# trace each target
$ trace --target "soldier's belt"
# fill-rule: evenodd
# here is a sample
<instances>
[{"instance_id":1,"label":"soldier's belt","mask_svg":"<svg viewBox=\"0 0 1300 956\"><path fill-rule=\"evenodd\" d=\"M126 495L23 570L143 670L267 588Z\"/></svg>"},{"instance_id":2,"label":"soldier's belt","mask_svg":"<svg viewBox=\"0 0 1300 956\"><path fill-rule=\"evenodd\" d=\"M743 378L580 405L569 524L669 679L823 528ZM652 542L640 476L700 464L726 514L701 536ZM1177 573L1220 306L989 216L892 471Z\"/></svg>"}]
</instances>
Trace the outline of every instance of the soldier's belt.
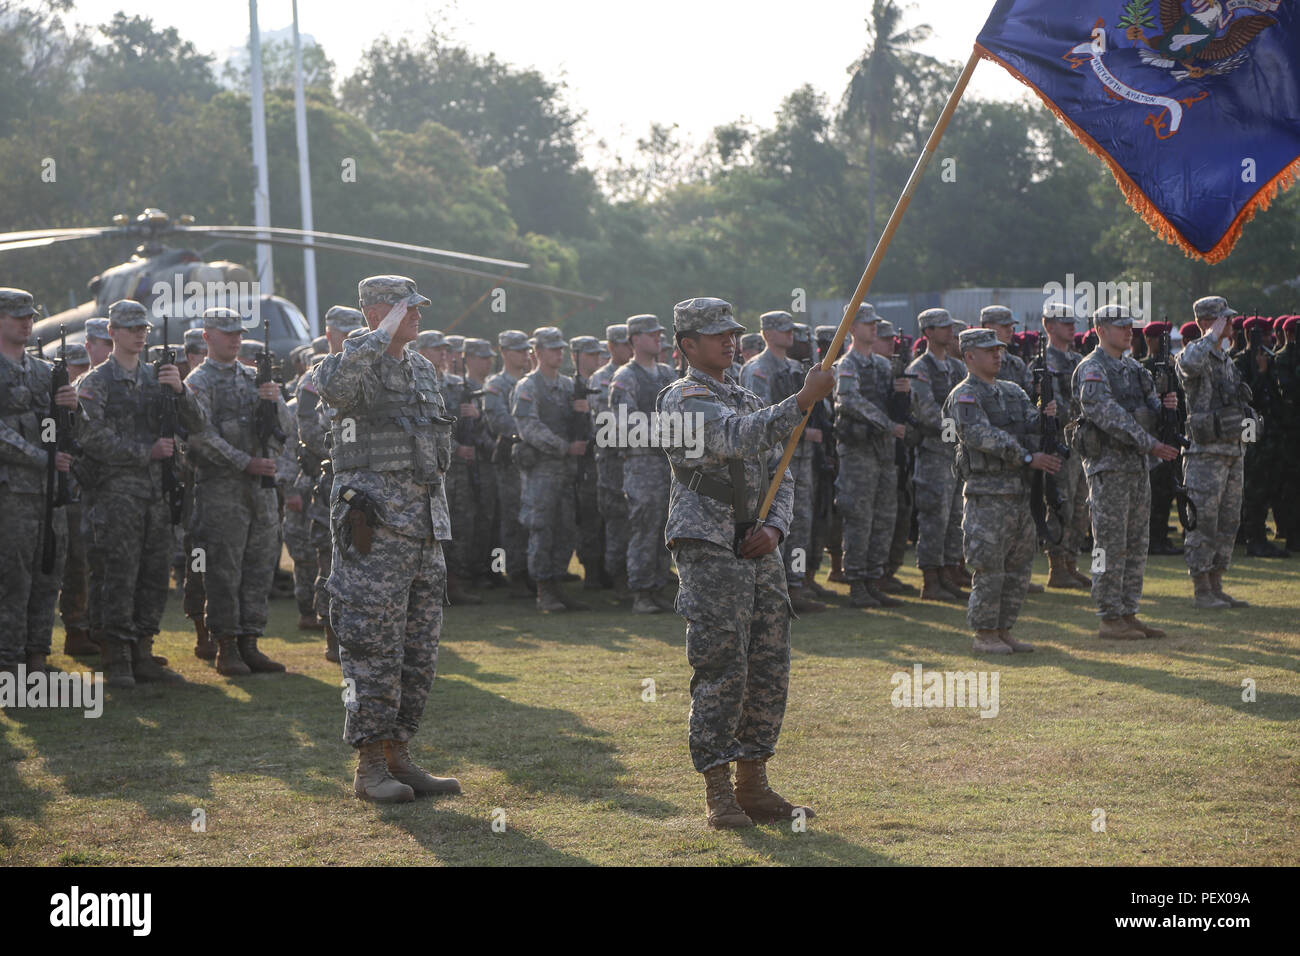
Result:
<instances>
[{"instance_id":1,"label":"soldier's belt","mask_svg":"<svg viewBox=\"0 0 1300 956\"><path fill-rule=\"evenodd\" d=\"M701 469L687 468L670 462L673 474L676 480L687 487L691 491L705 496L734 507L736 495L733 485L707 476Z\"/></svg>"}]
</instances>

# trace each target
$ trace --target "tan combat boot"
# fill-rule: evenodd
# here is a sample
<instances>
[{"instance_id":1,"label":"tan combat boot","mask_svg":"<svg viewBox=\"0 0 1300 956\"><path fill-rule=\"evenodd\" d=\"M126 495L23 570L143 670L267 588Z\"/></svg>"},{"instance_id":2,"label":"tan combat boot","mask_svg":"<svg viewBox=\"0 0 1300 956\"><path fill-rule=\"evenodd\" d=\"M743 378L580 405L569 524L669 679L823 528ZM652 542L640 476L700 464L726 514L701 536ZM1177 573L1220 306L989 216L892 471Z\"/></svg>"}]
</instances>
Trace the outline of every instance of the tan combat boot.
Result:
<instances>
[{"instance_id":1,"label":"tan combat boot","mask_svg":"<svg viewBox=\"0 0 1300 956\"><path fill-rule=\"evenodd\" d=\"M217 644L211 637L206 626L205 621L201 618L194 618L193 621L196 633L196 642L194 653L197 658L210 661L215 659L217 655Z\"/></svg>"},{"instance_id":2,"label":"tan combat boot","mask_svg":"<svg viewBox=\"0 0 1300 956\"><path fill-rule=\"evenodd\" d=\"M803 587L789 587L788 592L792 609L798 614L817 612L826 610L826 605L805 595Z\"/></svg>"},{"instance_id":3,"label":"tan combat boot","mask_svg":"<svg viewBox=\"0 0 1300 956\"><path fill-rule=\"evenodd\" d=\"M1194 599L1195 607L1199 609L1225 609L1231 607L1230 603L1216 594L1214 590L1211 574L1207 572L1193 576L1194 590Z\"/></svg>"},{"instance_id":4,"label":"tan combat boot","mask_svg":"<svg viewBox=\"0 0 1300 956\"><path fill-rule=\"evenodd\" d=\"M1134 615L1124 615L1123 620L1131 629L1135 629L1142 632L1145 637L1152 639L1163 638L1167 636L1165 630L1150 626L1141 621Z\"/></svg>"},{"instance_id":5,"label":"tan combat boot","mask_svg":"<svg viewBox=\"0 0 1300 956\"><path fill-rule=\"evenodd\" d=\"M297 625L298 630L313 631L319 631L323 629L323 623L314 613L300 615Z\"/></svg>"},{"instance_id":6,"label":"tan combat boot","mask_svg":"<svg viewBox=\"0 0 1300 956\"><path fill-rule=\"evenodd\" d=\"M941 568L939 577L941 585L945 587L959 600L965 602L969 596L963 588L970 588L970 577L962 572L958 565L949 565Z\"/></svg>"},{"instance_id":7,"label":"tan combat boot","mask_svg":"<svg viewBox=\"0 0 1300 956\"><path fill-rule=\"evenodd\" d=\"M704 771L706 788L707 825L714 829L736 829L752 827L755 823L741 808L737 802L731 779L730 764L724 764Z\"/></svg>"},{"instance_id":8,"label":"tan combat boot","mask_svg":"<svg viewBox=\"0 0 1300 956\"><path fill-rule=\"evenodd\" d=\"M537 581L536 606L539 611L548 612L562 612L568 609L556 592L559 586L553 581Z\"/></svg>"},{"instance_id":9,"label":"tan combat boot","mask_svg":"<svg viewBox=\"0 0 1300 956\"><path fill-rule=\"evenodd\" d=\"M796 811L801 811L805 820L817 816L811 807L793 805L770 787L766 776L764 760L737 760L735 799L746 815L756 823L781 822L791 820Z\"/></svg>"},{"instance_id":10,"label":"tan combat boot","mask_svg":"<svg viewBox=\"0 0 1300 956\"><path fill-rule=\"evenodd\" d=\"M132 663L132 651L131 642L106 634L101 639L101 645L104 662L106 666L106 682L109 687L132 688L136 685Z\"/></svg>"},{"instance_id":11,"label":"tan combat boot","mask_svg":"<svg viewBox=\"0 0 1300 956\"><path fill-rule=\"evenodd\" d=\"M90 640L89 630L82 628L66 628L65 633L65 640L63 648L63 653L70 656L91 656L100 654L100 648Z\"/></svg>"},{"instance_id":12,"label":"tan combat boot","mask_svg":"<svg viewBox=\"0 0 1300 956\"><path fill-rule=\"evenodd\" d=\"M882 605L872 595L868 589L866 581L862 580L850 581L850 605L855 608L877 608Z\"/></svg>"},{"instance_id":13,"label":"tan combat boot","mask_svg":"<svg viewBox=\"0 0 1300 956\"><path fill-rule=\"evenodd\" d=\"M409 745L406 741L383 741L384 751L388 770L394 779L412 789L417 797L441 794L460 794L463 790L455 777L436 777L421 768L410 759Z\"/></svg>"},{"instance_id":14,"label":"tan combat boot","mask_svg":"<svg viewBox=\"0 0 1300 956\"><path fill-rule=\"evenodd\" d=\"M997 629L980 629L975 632L972 644L972 653L981 654L1009 654L1013 653L1012 647L1001 640L1000 633Z\"/></svg>"},{"instance_id":15,"label":"tan combat boot","mask_svg":"<svg viewBox=\"0 0 1300 956\"><path fill-rule=\"evenodd\" d=\"M354 793L358 798L379 803L399 803L412 802L416 797L412 787L395 779L389 771L385 751L385 741L372 741L358 747L358 763L354 778Z\"/></svg>"},{"instance_id":16,"label":"tan combat boot","mask_svg":"<svg viewBox=\"0 0 1300 956\"><path fill-rule=\"evenodd\" d=\"M1048 557L1050 571L1047 586L1056 589L1079 589L1079 583L1069 572L1067 556L1061 553L1049 552Z\"/></svg>"},{"instance_id":17,"label":"tan combat boot","mask_svg":"<svg viewBox=\"0 0 1300 956\"><path fill-rule=\"evenodd\" d=\"M1073 555L1065 555L1067 569L1069 573L1078 583L1081 590L1091 590L1092 584L1091 578L1079 571L1077 565L1077 558Z\"/></svg>"},{"instance_id":18,"label":"tan combat boot","mask_svg":"<svg viewBox=\"0 0 1300 956\"><path fill-rule=\"evenodd\" d=\"M1033 652L1035 648L1031 643L1021 641L1013 637L1009 628L1003 628L998 630L998 635L1001 641L1009 647L1015 652Z\"/></svg>"},{"instance_id":19,"label":"tan combat boot","mask_svg":"<svg viewBox=\"0 0 1300 956\"><path fill-rule=\"evenodd\" d=\"M339 654L339 645L337 636L330 624L324 624L326 641L325 659L334 663L339 663L340 659Z\"/></svg>"},{"instance_id":20,"label":"tan combat boot","mask_svg":"<svg viewBox=\"0 0 1300 956\"><path fill-rule=\"evenodd\" d=\"M446 591L448 599L453 606L462 605L481 605L483 601L482 597L467 590L463 579L456 574L448 573Z\"/></svg>"},{"instance_id":21,"label":"tan combat boot","mask_svg":"<svg viewBox=\"0 0 1300 956\"><path fill-rule=\"evenodd\" d=\"M152 654L154 640L153 636L139 638L131 647L133 674L136 681L141 683L152 682L160 682L172 684L182 684L187 683L183 676L167 667L159 665Z\"/></svg>"},{"instance_id":22,"label":"tan combat boot","mask_svg":"<svg viewBox=\"0 0 1300 956\"><path fill-rule=\"evenodd\" d=\"M1138 640L1145 639L1147 635L1142 631L1129 625L1122 617L1114 617L1110 618L1104 618L1101 622L1097 636L1102 639L1119 640Z\"/></svg>"},{"instance_id":23,"label":"tan combat boot","mask_svg":"<svg viewBox=\"0 0 1300 956\"><path fill-rule=\"evenodd\" d=\"M835 592L821 585L816 579L815 573L811 568L805 573L804 584L809 593L819 598L833 597L837 595Z\"/></svg>"},{"instance_id":24,"label":"tan combat boot","mask_svg":"<svg viewBox=\"0 0 1300 956\"><path fill-rule=\"evenodd\" d=\"M1223 570L1214 570L1209 573L1211 588L1215 596L1221 600L1227 602L1230 607L1234 608L1249 607L1249 602L1237 599L1226 593L1222 587Z\"/></svg>"},{"instance_id":25,"label":"tan combat boot","mask_svg":"<svg viewBox=\"0 0 1300 956\"><path fill-rule=\"evenodd\" d=\"M232 636L215 638L217 647L215 658L216 669L218 673L224 676L247 676L253 672L243 660L237 646L237 639Z\"/></svg>"},{"instance_id":26,"label":"tan combat boot","mask_svg":"<svg viewBox=\"0 0 1300 956\"><path fill-rule=\"evenodd\" d=\"M890 608L903 606L904 602L889 595L881 585L883 579L868 579L864 582L867 592L882 607Z\"/></svg>"},{"instance_id":27,"label":"tan combat boot","mask_svg":"<svg viewBox=\"0 0 1300 956\"><path fill-rule=\"evenodd\" d=\"M923 585L920 597L924 600L929 600L949 602L956 602L961 600L942 583L940 568L923 568Z\"/></svg>"},{"instance_id":28,"label":"tan combat boot","mask_svg":"<svg viewBox=\"0 0 1300 956\"><path fill-rule=\"evenodd\" d=\"M259 637L255 635L244 635L237 638L239 654L243 661L252 672L274 672L279 673L287 671L285 665L271 659L259 650L257 644Z\"/></svg>"},{"instance_id":29,"label":"tan combat boot","mask_svg":"<svg viewBox=\"0 0 1300 956\"><path fill-rule=\"evenodd\" d=\"M636 591L633 599L632 612L638 614L654 614L663 613L664 609L658 602L653 591L649 590Z\"/></svg>"}]
</instances>

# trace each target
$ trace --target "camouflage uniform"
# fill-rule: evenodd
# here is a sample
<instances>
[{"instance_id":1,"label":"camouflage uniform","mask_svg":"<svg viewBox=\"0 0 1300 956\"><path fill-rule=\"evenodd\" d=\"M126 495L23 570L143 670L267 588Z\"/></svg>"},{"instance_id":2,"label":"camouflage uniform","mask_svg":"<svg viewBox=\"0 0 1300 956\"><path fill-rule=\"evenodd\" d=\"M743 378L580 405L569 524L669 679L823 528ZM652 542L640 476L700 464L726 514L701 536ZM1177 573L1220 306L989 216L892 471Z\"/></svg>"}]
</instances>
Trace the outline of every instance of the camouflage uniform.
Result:
<instances>
[{"instance_id":1,"label":"camouflage uniform","mask_svg":"<svg viewBox=\"0 0 1300 956\"><path fill-rule=\"evenodd\" d=\"M50 653L53 622L67 544L66 518L56 510L54 522L56 552L54 567L48 575L42 572L47 453L41 443L42 422L49 414L52 365L24 353L20 362L0 354L0 527L7 540L0 561L0 668L11 668ZM15 317L35 314L30 294L14 289L0 289L0 310Z\"/></svg>"},{"instance_id":2,"label":"camouflage uniform","mask_svg":"<svg viewBox=\"0 0 1300 956\"><path fill-rule=\"evenodd\" d=\"M1038 425L1039 413L1016 382L997 380L990 384L970 374L948 395L943 415L956 421L959 443L956 461L964 480L963 538L965 556L974 572L966 620L973 631L1008 631L1015 625L1029 585L1037 537L1029 509L1028 457L1032 457L1028 437ZM961 334L961 349L998 347L992 330L979 329Z\"/></svg>"},{"instance_id":3,"label":"camouflage uniform","mask_svg":"<svg viewBox=\"0 0 1300 956\"><path fill-rule=\"evenodd\" d=\"M667 518L668 502L666 492L669 480L669 467L661 449L654 447L628 447L623 452L624 490L628 505L628 528L627 570L630 589L634 591L655 591L666 585L669 579L669 554L662 545L662 532ZM653 369L644 368L634 358L616 371L611 381L610 409L617 415L622 407L631 421L634 411L645 415L647 423L652 420L658 395L675 377L671 366L656 362ZM630 336L663 328L654 317L635 316L627 322Z\"/></svg>"},{"instance_id":4,"label":"camouflage uniform","mask_svg":"<svg viewBox=\"0 0 1300 956\"><path fill-rule=\"evenodd\" d=\"M667 450L674 472L665 534L682 578L675 608L687 622L687 656L692 669L689 744L693 766L702 773L735 760L764 760L774 753L784 715L788 687L790 642L790 611L784 570L777 551L753 560L739 558L733 550L735 522L753 516L766 490L769 472L782 446L802 417L794 395L769 408L747 390L694 370L671 384L659 401L660 412L703 416L703 457L689 460L681 448ZM722 300L699 299L677 305L675 325L710 335L737 326ZM792 516L793 479L787 470L766 522L784 535ZM740 517L733 512L730 485L733 459L743 463L746 509ZM687 487L682 478L696 472L722 488L727 502Z\"/></svg>"},{"instance_id":5,"label":"camouflage uniform","mask_svg":"<svg viewBox=\"0 0 1300 956\"><path fill-rule=\"evenodd\" d=\"M505 554L506 574L521 579L527 575L528 532L521 522L521 471L513 456L513 450L517 447L518 431L511 409L513 394L519 380L503 370L487 378L483 409L489 434L494 438L498 449L511 448L510 461L501 461L502 452L494 453L499 515L499 543ZM528 350L527 334L517 330L509 330L498 335L498 347L503 350Z\"/></svg>"},{"instance_id":6,"label":"camouflage uniform","mask_svg":"<svg viewBox=\"0 0 1300 956\"><path fill-rule=\"evenodd\" d=\"M527 565L530 576L539 583L561 580L567 571L574 544L574 488L577 472L577 460L567 452L572 441L567 437L572 421L573 379L560 373L550 379L538 369L524 376L514 388L511 410L520 438L514 456L521 469L520 521L528 530ZM536 348L564 347L566 343L556 330L554 337L539 330Z\"/></svg>"},{"instance_id":7,"label":"camouflage uniform","mask_svg":"<svg viewBox=\"0 0 1300 956\"><path fill-rule=\"evenodd\" d=\"M1065 519L1060 541L1054 544L1049 541L1045 546L1045 554L1063 556L1072 566L1089 533L1090 517L1087 482L1085 478L1082 455L1074 454L1068 457L1057 476L1056 486L1066 501L1062 513ZM1082 413L1082 408L1072 389L1074 372L1083 357L1076 352L1060 350L1049 344L1046 350L1047 373L1053 377L1053 392L1061 408L1060 421L1075 422Z\"/></svg>"},{"instance_id":8,"label":"camouflage uniform","mask_svg":"<svg viewBox=\"0 0 1300 956\"><path fill-rule=\"evenodd\" d=\"M315 553L316 578L313 583L312 610L323 623L329 619L328 593L326 585L331 568L331 549L329 518L329 506L332 477L328 443L329 429L326 415L333 411L320 402L315 379L317 366L312 366L300 380L297 387L295 408L299 445L299 458L306 476L313 481L310 499L306 509L309 526L308 539Z\"/></svg>"},{"instance_id":9,"label":"camouflage uniform","mask_svg":"<svg viewBox=\"0 0 1300 956\"><path fill-rule=\"evenodd\" d=\"M604 522L605 540L604 556L606 572L618 583L626 576L629 532L627 499L623 489L624 477L622 451L615 445L606 446L597 443L594 451L597 481L597 505ZM611 360L596 370L588 381L591 388L598 390L589 400L594 425L599 436L603 414L611 411L609 397L610 385L618 367ZM622 323L606 326L607 341L621 343L628 342L627 326Z\"/></svg>"},{"instance_id":10,"label":"camouflage uniform","mask_svg":"<svg viewBox=\"0 0 1300 956\"><path fill-rule=\"evenodd\" d=\"M296 456L299 437L297 429L297 405L296 397L287 403L289 414L289 427L281 454L284 466L283 483L286 495L298 495L302 502L301 510L295 512L285 506L282 524L282 536L293 563L294 591L296 605L301 619L309 619L315 616L314 605L314 586L318 571L315 549L311 541L311 520L309 514L312 484L303 473Z\"/></svg>"},{"instance_id":11,"label":"camouflage uniform","mask_svg":"<svg viewBox=\"0 0 1300 956\"><path fill-rule=\"evenodd\" d=\"M193 541L205 554L204 587L206 594L205 624L214 641L235 638L256 641L265 631L272 578L279 562L280 544L276 487L263 487L262 478L244 471L253 457L278 458L283 451L286 439L273 437L264 447L256 434L254 423L259 401L256 370L239 362L219 363L209 355L184 381L204 412L210 426L202 434L191 434L187 448L195 469ZM205 328L231 332L242 328L238 314L227 310L209 310L204 319ZM283 437L291 434L292 418L283 397L276 397L277 427Z\"/></svg>"},{"instance_id":12,"label":"camouflage uniform","mask_svg":"<svg viewBox=\"0 0 1300 956\"><path fill-rule=\"evenodd\" d=\"M1192 445L1185 451L1184 476L1187 493L1197 508L1197 528L1185 535L1184 556L1191 576L1227 571L1241 520L1245 453L1241 420L1249 415L1250 392L1228 354L1206 335L1186 346L1176 357L1175 367L1186 397L1187 411L1186 433ZM1207 316L1218 315L1208 306L1201 307Z\"/></svg>"},{"instance_id":13,"label":"camouflage uniform","mask_svg":"<svg viewBox=\"0 0 1300 956\"><path fill-rule=\"evenodd\" d=\"M942 437L944 428L942 408L952 387L966 376L965 365L951 356L941 362L928 350L909 365L907 371L916 376L912 381L912 414L923 436L916 454L914 469L915 506L918 518L918 535L916 547L917 566L922 569L961 565L962 557L961 506L961 487L952 470L956 442L945 442Z\"/></svg>"},{"instance_id":14,"label":"camouflage uniform","mask_svg":"<svg viewBox=\"0 0 1300 956\"><path fill-rule=\"evenodd\" d=\"M497 466L492 462L492 455L496 442L488 430L485 416L472 421L469 431L475 451L475 460L471 469L476 495L475 522L468 549L467 563L475 576L485 576L491 573L491 553L495 545L499 523ZM465 341L466 354L487 357L493 355L490 342L482 339L470 338ZM483 393L473 400L482 414L487 395L484 382L477 381L467 374L464 380L469 391Z\"/></svg>"},{"instance_id":15,"label":"camouflage uniform","mask_svg":"<svg viewBox=\"0 0 1300 956\"><path fill-rule=\"evenodd\" d=\"M897 513L897 483L894 465L894 423L889 417L884 404L893 389L894 377L890 361L881 355L860 352L855 348L836 364L836 435L840 469L836 481L836 505L843 517L843 566L845 579L851 582L874 581L884 576Z\"/></svg>"},{"instance_id":16,"label":"camouflage uniform","mask_svg":"<svg viewBox=\"0 0 1300 956\"><path fill-rule=\"evenodd\" d=\"M405 348L396 359L386 352L392 340L387 330L377 329L347 338L342 352L329 355L315 370L316 385L321 400L338 412L330 423L334 479L330 506L334 548L329 583L331 624L338 635L343 676L346 685L344 739L355 748L379 741L409 741L417 731L435 675L445 587L445 567L441 543L450 539L450 523L442 480L450 461L452 419L443 403L434 366L417 352ZM415 294L413 281L396 277L374 277L358 284L361 306L402 301ZM360 492L374 505L371 553L362 555L354 541L344 490ZM355 434L347 434L344 422L354 426ZM430 301L418 295L414 304Z\"/></svg>"},{"instance_id":17,"label":"camouflage uniform","mask_svg":"<svg viewBox=\"0 0 1300 956\"><path fill-rule=\"evenodd\" d=\"M1148 456L1157 443L1152 433L1161 404L1149 373L1130 357L1112 358L1099 346L1079 363L1073 375L1071 394L1081 407L1083 418L1076 440L1076 450L1082 454L1092 508L1092 534L1102 570L1092 575L1092 596L1103 620L1135 615L1141 598L1149 538L1150 490ZM1101 314L1096 321L1133 321L1121 315L1117 320Z\"/></svg>"},{"instance_id":18,"label":"camouflage uniform","mask_svg":"<svg viewBox=\"0 0 1300 956\"><path fill-rule=\"evenodd\" d=\"M805 570L796 570L795 551L802 552L804 569L808 566L814 501L813 486L813 444L802 434L789 464L789 470L795 482L792 515L789 531L783 543L782 550L789 588L803 587ZM793 359L779 356L768 347L743 366L739 383L757 396L764 406L775 405L799 391L803 383L802 367ZM788 312L766 313L761 319L764 330L787 331L793 329L794 321Z\"/></svg>"},{"instance_id":19,"label":"camouflage uniform","mask_svg":"<svg viewBox=\"0 0 1300 956\"><path fill-rule=\"evenodd\" d=\"M444 549L448 575L459 582L472 580L475 573L472 561L475 528L478 520L479 502L479 483L476 479L476 465L454 454L445 477L444 487L452 526L452 537ZM459 419L459 407L466 383L462 375L440 372L438 377L444 404L451 415L458 417L458 422L454 434L454 445L475 448L475 438L471 429L472 419Z\"/></svg>"}]
</instances>

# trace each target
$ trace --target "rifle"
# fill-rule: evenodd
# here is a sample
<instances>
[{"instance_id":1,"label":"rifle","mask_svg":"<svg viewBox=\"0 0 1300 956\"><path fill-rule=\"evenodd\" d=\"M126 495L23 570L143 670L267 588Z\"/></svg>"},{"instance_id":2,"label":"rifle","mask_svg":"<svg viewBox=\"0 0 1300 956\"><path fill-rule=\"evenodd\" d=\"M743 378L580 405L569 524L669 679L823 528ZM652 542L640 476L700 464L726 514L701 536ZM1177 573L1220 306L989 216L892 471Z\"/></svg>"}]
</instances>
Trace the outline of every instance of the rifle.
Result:
<instances>
[{"instance_id":1,"label":"rifle","mask_svg":"<svg viewBox=\"0 0 1300 956\"><path fill-rule=\"evenodd\" d=\"M54 509L70 502L67 472L57 471L56 458L59 452L72 452L76 450L72 437L72 412L56 404L57 392L70 383L66 359L66 327L60 325L61 350L53 366L50 388L49 420L54 423L54 438L47 443L46 486L42 547L42 574L53 574L56 558L57 544L54 526Z\"/></svg>"},{"instance_id":2,"label":"rifle","mask_svg":"<svg viewBox=\"0 0 1300 956\"><path fill-rule=\"evenodd\" d=\"M1063 536L1066 522L1064 512L1066 502L1056 477L1040 470L1035 470L1031 484L1030 509L1041 542L1059 546ZM1039 348L1032 366L1034 386L1040 412L1040 431L1039 452L1068 459L1071 450L1061 440L1060 418L1048 416L1042 412L1055 400L1055 380L1047 362L1047 335L1039 338ZM1057 533L1053 536L1048 526L1047 513L1048 508L1057 519Z\"/></svg>"},{"instance_id":3,"label":"rifle","mask_svg":"<svg viewBox=\"0 0 1300 956\"><path fill-rule=\"evenodd\" d=\"M582 522L581 489L587 470L588 464L594 457L594 447L592 431L592 421L590 414L573 411L570 422L570 441L587 441L586 451L578 461L574 489L575 523L580 526ZM588 382L575 371L573 400L588 399L594 395L600 394L601 390L590 388Z\"/></svg>"},{"instance_id":4,"label":"rifle","mask_svg":"<svg viewBox=\"0 0 1300 956\"><path fill-rule=\"evenodd\" d=\"M184 488L176 473L175 455L160 460L163 493L169 507L170 521L173 526L180 524L183 510ZM176 395L169 386L161 386L159 400L159 437L174 439L177 425L177 402ZM162 352L154 364L156 374L165 365L176 365L175 350L170 347L168 317L164 314Z\"/></svg>"},{"instance_id":5,"label":"rifle","mask_svg":"<svg viewBox=\"0 0 1300 956\"><path fill-rule=\"evenodd\" d=\"M276 401L267 399L259 399L255 420L256 433L260 444L263 458L270 458L269 445L272 438L282 442L286 439L278 424L278 411ZM259 388L265 384L275 381L273 359L269 346L269 319L263 319L263 349L256 359L256 383ZM261 488L276 488L276 481L273 476L263 475L261 479Z\"/></svg>"},{"instance_id":6,"label":"rifle","mask_svg":"<svg viewBox=\"0 0 1300 956\"><path fill-rule=\"evenodd\" d=\"M479 460L478 423L473 419L458 416L454 431L454 437L457 445L469 446L475 449L475 458L468 463L471 477L472 493L476 504L479 500L480 469ZM482 410L477 401L484 393L484 389L473 389L466 378L462 377L461 389L457 405L472 404Z\"/></svg>"},{"instance_id":7,"label":"rifle","mask_svg":"<svg viewBox=\"0 0 1300 956\"><path fill-rule=\"evenodd\" d=\"M1156 467L1171 467L1174 492L1180 520L1185 533L1195 530L1198 516L1196 506L1189 496L1177 460L1170 462L1162 462ZM1169 331L1165 331L1161 338L1162 353L1152 365L1151 370L1157 395L1162 396L1175 390L1176 375L1170 361L1171 344ZM1181 432L1178 410L1166 408L1162 406L1158 423L1157 438L1163 443L1183 449L1190 447L1190 442Z\"/></svg>"}]
</instances>

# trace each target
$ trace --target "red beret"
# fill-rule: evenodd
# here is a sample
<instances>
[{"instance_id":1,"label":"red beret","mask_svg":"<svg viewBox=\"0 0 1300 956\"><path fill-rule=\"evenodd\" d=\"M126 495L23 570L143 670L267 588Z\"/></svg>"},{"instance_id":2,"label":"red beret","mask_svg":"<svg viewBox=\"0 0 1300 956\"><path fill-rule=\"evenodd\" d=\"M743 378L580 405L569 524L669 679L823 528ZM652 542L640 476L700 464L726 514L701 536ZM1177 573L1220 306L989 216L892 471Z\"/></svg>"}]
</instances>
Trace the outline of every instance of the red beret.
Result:
<instances>
[{"instance_id":1,"label":"red beret","mask_svg":"<svg viewBox=\"0 0 1300 956\"><path fill-rule=\"evenodd\" d=\"M1145 336L1150 338L1163 336L1165 334L1172 331L1172 324L1165 322L1157 321L1149 323L1143 330Z\"/></svg>"},{"instance_id":2,"label":"red beret","mask_svg":"<svg viewBox=\"0 0 1300 956\"><path fill-rule=\"evenodd\" d=\"M1272 327L1275 332L1279 331L1284 328L1285 321L1289 316L1278 316L1272 320Z\"/></svg>"},{"instance_id":3,"label":"red beret","mask_svg":"<svg viewBox=\"0 0 1300 956\"><path fill-rule=\"evenodd\" d=\"M1081 347L1084 342L1085 335L1082 331L1074 334L1073 338L1076 345Z\"/></svg>"},{"instance_id":4,"label":"red beret","mask_svg":"<svg viewBox=\"0 0 1300 956\"><path fill-rule=\"evenodd\" d=\"M1243 327L1247 317L1242 315L1238 315L1232 318L1232 327L1236 330L1241 330Z\"/></svg>"},{"instance_id":5,"label":"red beret","mask_svg":"<svg viewBox=\"0 0 1300 956\"><path fill-rule=\"evenodd\" d=\"M1030 345L1033 345L1037 343L1039 339L1039 332L1032 330L1026 330L1021 333L1023 342Z\"/></svg>"},{"instance_id":6,"label":"red beret","mask_svg":"<svg viewBox=\"0 0 1300 956\"><path fill-rule=\"evenodd\" d=\"M1289 331L1300 326L1300 315L1295 315L1291 316L1285 317L1284 330Z\"/></svg>"},{"instance_id":7,"label":"red beret","mask_svg":"<svg viewBox=\"0 0 1300 956\"><path fill-rule=\"evenodd\" d=\"M1245 331L1250 332L1261 330L1268 331L1272 331L1272 324L1270 319L1260 316L1252 316L1246 320L1243 327Z\"/></svg>"},{"instance_id":8,"label":"red beret","mask_svg":"<svg viewBox=\"0 0 1300 956\"><path fill-rule=\"evenodd\" d=\"M1187 322L1180 329L1180 336L1184 342L1191 342L1201 337L1201 331L1198 325L1194 322Z\"/></svg>"}]
</instances>

